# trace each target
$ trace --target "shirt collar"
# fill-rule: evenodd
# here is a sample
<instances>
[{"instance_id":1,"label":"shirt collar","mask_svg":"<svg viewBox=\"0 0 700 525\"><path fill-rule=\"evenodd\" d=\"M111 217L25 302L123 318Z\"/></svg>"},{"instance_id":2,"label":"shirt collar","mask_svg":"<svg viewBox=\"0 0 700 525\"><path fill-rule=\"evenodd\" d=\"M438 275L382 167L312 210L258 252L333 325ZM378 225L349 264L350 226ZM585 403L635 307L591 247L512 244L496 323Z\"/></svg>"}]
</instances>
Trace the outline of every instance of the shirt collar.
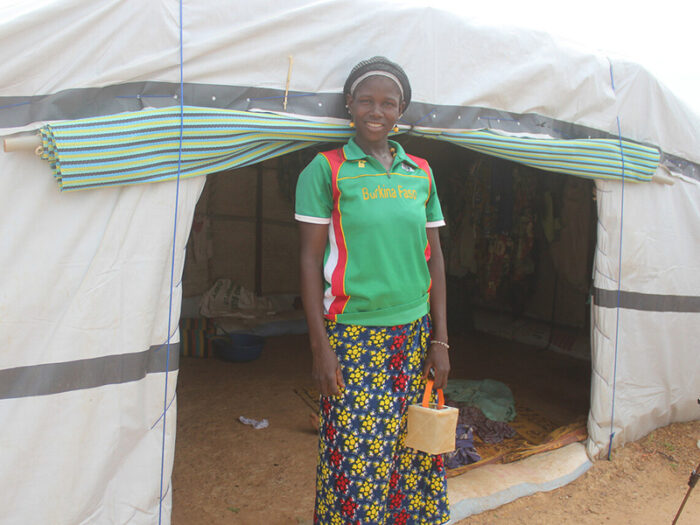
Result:
<instances>
[{"instance_id":1,"label":"shirt collar","mask_svg":"<svg viewBox=\"0 0 700 525\"><path fill-rule=\"evenodd\" d=\"M368 159L369 157L355 141L353 136L343 148L344 155L347 160L355 160ZM405 152L402 146L395 141L389 140L389 146L395 148L396 153L395 158L395 162L398 160L407 163L416 168L420 168Z\"/></svg>"}]
</instances>

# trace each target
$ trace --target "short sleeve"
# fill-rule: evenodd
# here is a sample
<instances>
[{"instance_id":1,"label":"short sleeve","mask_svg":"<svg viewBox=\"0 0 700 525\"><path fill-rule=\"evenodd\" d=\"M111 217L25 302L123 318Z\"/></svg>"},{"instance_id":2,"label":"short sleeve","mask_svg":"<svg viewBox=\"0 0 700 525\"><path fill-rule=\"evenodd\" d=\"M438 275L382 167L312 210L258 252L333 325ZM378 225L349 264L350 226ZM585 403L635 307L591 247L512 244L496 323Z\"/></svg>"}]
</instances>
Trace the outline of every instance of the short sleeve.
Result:
<instances>
[{"instance_id":1,"label":"short sleeve","mask_svg":"<svg viewBox=\"0 0 700 525\"><path fill-rule=\"evenodd\" d=\"M327 159L319 153L304 169L299 176L296 189L295 219L299 221L320 224L329 224L333 205L331 185L331 171Z\"/></svg>"},{"instance_id":2,"label":"short sleeve","mask_svg":"<svg viewBox=\"0 0 700 525\"><path fill-rule=\"evenodd\" d=\"M426 206L426 218L427 220L426 227L439 227L445 225L444 217L441 208L436 189L435 180L432 172L432 168L430 168L431 188L429 197Z\"/></svg>"}]
</instances>

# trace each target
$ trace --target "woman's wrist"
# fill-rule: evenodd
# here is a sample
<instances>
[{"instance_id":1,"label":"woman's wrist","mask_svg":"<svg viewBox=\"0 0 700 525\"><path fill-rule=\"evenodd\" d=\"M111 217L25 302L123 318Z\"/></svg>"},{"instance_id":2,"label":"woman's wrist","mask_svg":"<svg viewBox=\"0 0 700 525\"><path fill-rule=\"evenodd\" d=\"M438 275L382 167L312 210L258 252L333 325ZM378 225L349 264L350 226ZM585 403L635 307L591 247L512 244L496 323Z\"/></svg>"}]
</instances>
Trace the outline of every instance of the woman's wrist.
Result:
<instances>
[{"instance_id":1,"label":"woman's wrist","mask_svg":"<svg viewBox=\"0 0 700 525\"><path fill-rule=\"evenodd\" d=\"M436 346L438 346L445 349L445 350L449 350L450 346L445 340L437 339L438 338L434 339L430 339L430 345L431 347Z\"/></svg>"}]
</instances>

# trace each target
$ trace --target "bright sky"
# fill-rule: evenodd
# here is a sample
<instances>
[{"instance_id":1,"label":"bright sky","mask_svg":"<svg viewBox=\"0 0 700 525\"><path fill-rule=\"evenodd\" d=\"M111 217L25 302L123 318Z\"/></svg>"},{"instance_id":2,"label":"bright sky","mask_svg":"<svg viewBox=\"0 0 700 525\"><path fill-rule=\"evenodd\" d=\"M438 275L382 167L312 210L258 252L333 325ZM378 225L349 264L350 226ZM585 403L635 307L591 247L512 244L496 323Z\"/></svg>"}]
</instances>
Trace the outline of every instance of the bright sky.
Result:
<instances>
[{"instance_id":1,"label":"bright sky","mask_svg":"<svg viewBox=\"0 0 700 525\"><path fill-rule=\"evenodd\" d=\"M660 2L621 0L589 0L574 2L559 0L494 0L490 2L466 0L391 0L401 3L447 7L468 17L475 17L494 24L533 27L607 55L624 57L641 64L700 116L700 61L697 56L700 52L700 3L696 0L664 0Z\"/></svg>"}]
</instances>

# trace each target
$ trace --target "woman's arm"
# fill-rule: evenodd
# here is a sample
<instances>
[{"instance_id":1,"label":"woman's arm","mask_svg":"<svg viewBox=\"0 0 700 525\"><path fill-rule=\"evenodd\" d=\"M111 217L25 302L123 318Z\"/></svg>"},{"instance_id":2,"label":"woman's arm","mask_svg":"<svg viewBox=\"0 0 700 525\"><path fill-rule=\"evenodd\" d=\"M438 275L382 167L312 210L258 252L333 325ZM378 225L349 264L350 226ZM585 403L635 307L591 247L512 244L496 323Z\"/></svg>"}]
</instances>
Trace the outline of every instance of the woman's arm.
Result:
<instances>
[{"instance_id":1,"label":"woman's arm","mask_svg":"<svg viewBox=\"0 0 700 525\"><path fill-rule=\"evenodd\" d=\"M308 327L310 343L312 354L312 378L321 395L338 395L345 386L342 374L336 354L330 347L323 320L323 302L322 273L323 259L328 238L328 225L324 225L300 222L300 259L301 295Z\"/></svg>"},{"instance_id":2,"label":"woman's arm","mask_svg":"<svg viewBox=\"0 0 700 525\"><path fill-rule=\"evenodd\" d=\"M432 282L430 296L430 307L432 322L432 330L431 339L448 343L446 304L446 285L443 252L441 248L438 228L432 227L427 229L427 234L431 256L428 262L428 267ZM432 344L428 349L424 366L423 377L427 379L430 369L434 368L435 376L434 388L445 388L450 368L448 349L442 344Z\"/></svg>"}]
</instances>

